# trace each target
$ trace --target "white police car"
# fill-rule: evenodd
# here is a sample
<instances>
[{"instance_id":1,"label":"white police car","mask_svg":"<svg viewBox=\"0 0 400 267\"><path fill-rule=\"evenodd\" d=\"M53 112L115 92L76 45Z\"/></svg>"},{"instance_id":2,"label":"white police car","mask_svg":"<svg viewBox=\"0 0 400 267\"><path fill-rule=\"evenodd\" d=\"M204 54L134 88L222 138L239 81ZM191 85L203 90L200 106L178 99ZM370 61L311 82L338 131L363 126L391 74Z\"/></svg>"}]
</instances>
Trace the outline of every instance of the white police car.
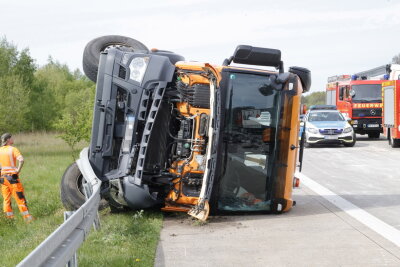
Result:
<instances>
[{"instance_id":1,"label":"white police car","mask_svg":"<svg viewBox=\"0 0 400 267\"><path fill-rule=\"evenodd\" d=\"M343 144L344 146L351 147L355 145L356 141L354 130L347 120L338 110L330 109L311 109L306 115L304 119L305 125L305 146L309 147L314 144L330 144L334 143L339 144Z\"/></svg>"}]
</instances>

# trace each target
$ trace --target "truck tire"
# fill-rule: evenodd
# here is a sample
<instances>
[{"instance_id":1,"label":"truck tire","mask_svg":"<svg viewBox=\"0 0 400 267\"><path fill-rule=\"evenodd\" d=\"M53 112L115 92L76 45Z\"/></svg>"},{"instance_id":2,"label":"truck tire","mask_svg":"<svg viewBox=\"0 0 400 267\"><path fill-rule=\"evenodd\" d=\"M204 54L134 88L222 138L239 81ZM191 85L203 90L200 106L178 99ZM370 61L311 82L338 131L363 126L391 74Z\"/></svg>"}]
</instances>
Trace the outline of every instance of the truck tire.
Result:
<instances>
[{"instance_id":1,"label":"truck tire","mask_svg":"<svg viewBox=\"0 0 400 267\"><path fill-rule=\"evenodd\" d=\"M86 201L85 196L83 190L83 177L75 161L67 168L63 175L61 180L60 191L60 195L62 203L66 210L76 210ZM104 208L109 204L103 199L101 199L99 205L99 210Z\"/></svg>"},{"instance_id":2,"label":"truck tire","mask_svg":"<svg viewBox=\"0 0 400 267\"><path fill-rule=\"evenodd\" d=\"M102 36L94 39L87 44L84 50L83 57L83 70L85 74L88 78L96 83L97 79L98 66L100 57L100 53L112 47L122 47L129 51L142 51L147 53L149 50L145 45L138 41L134 39L127 37L116 35L110 35L106 36Z\"/></svg>"},{"instance_id":3,"label":"truck tire","mask_svg":"<svg viewBox=\"0 0 400 267\"><path fill-rule=\"evenodd\" d=\"M176 62L181 61L185 61L185 58L182 56L173 52L165 50L152 49L151 54L168 57L171 63L171 64L175 65Z\"/></svg>"},{"instance_id":4,"label":"truck tire","mask_svg":"<svg viewBox=\"0 0 400 267\"><path fill-rule=\"evenodd\" d=\"M85 201L85 197L83 193L83 189L82 182L83 177L76 163L74 162L67 168L62 177L61 181L60 190L61 200L64 207L68 210L75 210L79 208Z\"/></svg>"},{"instance_id":5,"label":"truck tire","mask_svg":"<svg viewBox=\"0 0 400 267\"><path fill-rule=\"evenodd\" d=\"M394 139L390 133L389 139L388 137L389 141L389 145L393 148L399 147L400 145L400 139Z\"/></svg>"}]
</instances>

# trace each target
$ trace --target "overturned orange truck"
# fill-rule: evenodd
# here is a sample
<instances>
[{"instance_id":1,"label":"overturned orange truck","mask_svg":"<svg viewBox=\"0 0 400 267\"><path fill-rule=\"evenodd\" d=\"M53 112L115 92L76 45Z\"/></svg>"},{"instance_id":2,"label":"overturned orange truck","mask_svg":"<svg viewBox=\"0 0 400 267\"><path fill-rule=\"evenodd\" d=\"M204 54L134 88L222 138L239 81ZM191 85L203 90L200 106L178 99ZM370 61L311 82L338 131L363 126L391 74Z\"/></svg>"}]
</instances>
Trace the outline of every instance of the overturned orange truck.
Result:
<instances>
[{"instance_id":1,"label":"overturned orange truck","mask_svg":"<svg viewBox=\"0 0 400 267\"><path fill-rule=\"evenodd\" d=\"M165 211L182 211L204 221L210 213L251 212L281 212L289 210L293 206L292 189L295 181L294 174L302 149L298 140L300 100L302 93L309 90L311 82L310 71L300 67L290 67L288 71L284 71L280 50L239 45L231 57L225 60L221 66L187 61L181 56L168 51L155 50L149 51L142 43L130 38L118 36L105 36L93 40L85 48L83 63L85 74L96 83L96 93L91 141L89 149L89 160L95 174L102 182L101 194L113 211L127 208L140 209L158 206ZM83 179L76 164L72 164L65 172L61 182L61 197L65 206L70 209L78 208L84 201L81 184ZM262 67L272 67L279 71L269 71Z\"/></svg>"}]
</instances>

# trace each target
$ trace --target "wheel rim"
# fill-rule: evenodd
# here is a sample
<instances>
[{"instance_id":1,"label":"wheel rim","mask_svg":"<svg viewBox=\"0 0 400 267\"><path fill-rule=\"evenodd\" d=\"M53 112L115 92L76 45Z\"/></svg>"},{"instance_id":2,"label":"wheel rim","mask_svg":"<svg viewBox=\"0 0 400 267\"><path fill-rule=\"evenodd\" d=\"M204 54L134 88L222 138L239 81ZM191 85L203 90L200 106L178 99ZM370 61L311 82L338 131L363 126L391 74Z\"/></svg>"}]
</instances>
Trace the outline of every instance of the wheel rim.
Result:
<instances>
[{"instance_id":1,"label":"wheel rim","mask_svg":"<svg viewBox=\"0 0 400 267\"><path fill-rule=\"evenodd\" d=\"M84 196L85 196L84 191L84 184L86 181L83 177L83 175L79 175L76 181L76 185L80 193Z\"/></svg>"},{"instance_id":2,"label":"wheel rim","mask_svg":"<svg viewBox=\"0 0 400 267\"><path fill-rule=\"evenodd\" d=\"M123 47L132 48L133 51L133 48L123 43L114 43L109 45L108 45L102 48L101 50L102 52L106 52L110 49L113 48L119 48Z\"/></svg>"}]
</instances>

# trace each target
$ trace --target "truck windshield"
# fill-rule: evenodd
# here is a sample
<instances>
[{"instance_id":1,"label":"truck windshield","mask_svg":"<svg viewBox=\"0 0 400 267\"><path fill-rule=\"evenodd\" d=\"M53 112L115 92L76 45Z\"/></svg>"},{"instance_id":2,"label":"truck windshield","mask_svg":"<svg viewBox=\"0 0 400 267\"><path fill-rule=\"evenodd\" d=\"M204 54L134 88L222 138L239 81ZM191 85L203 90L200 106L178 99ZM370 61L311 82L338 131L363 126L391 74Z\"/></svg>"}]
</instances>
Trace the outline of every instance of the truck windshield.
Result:
<instances>
[{"instance_id":1,"label":"truck windshield","mask_svg":"<svg viewBox=\"0 0 400 267\"><path fill-rule=\"evenodd\" d=\"M310 122L321 121L343 121L345 120L343 116L338 112L323 112L319 111L317 112L311 112L308 117L308 121Z\"/></svg>"},{"instance_id":2,"label":"truck windshield","mask_svg":"<svg viewBox=\"0 0 400 267\"><path fill-rule=\"evenodd\" d=\"M370 103L374 102L377 103L381 103L382 101L382 93L381 84L363 84L361 85L352 85L352 90L354 90L353 102L356 103Z\"/></svg>"},{"instance_id":3,"label":"truck windshield","mask_svg":"<svg viewBox=\"0 0 400 267\"><path fill-rule=\"evenodd\" d=\"M225 112L226 118L224 133L224 158L225 170L220 182L218 209L233 211L261 211L270 209L271 193L268 187L271 183L272 171L274 163L274 152L276 145L277 126L279 121L280 99L280 93L269 85L269 76L263 76L251 74L232 73L229 78Z\"/></svg>"}]
</instances>

